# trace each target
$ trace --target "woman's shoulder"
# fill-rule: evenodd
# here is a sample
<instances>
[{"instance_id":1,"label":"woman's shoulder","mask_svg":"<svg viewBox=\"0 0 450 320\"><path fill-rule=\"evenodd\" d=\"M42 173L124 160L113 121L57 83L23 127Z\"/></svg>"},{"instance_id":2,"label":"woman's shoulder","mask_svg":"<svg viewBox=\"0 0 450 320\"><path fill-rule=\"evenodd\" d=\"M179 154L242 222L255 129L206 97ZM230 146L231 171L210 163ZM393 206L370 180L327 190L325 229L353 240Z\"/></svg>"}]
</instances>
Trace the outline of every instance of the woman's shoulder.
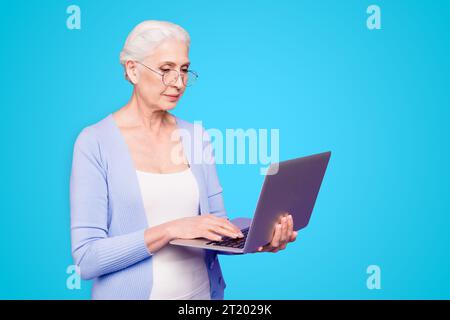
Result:
<instances>
[{"instance_id":1,"label":"woman's shoulder","mask_svg":"<svg viewBox=\"0 0 450 320\"><path fill-rule=\"evenodd\" d=\"M100 143L98 142L106 138L111 137L112 122L112 115L111 113L101 119L86 126L81 129L78 134L76 140L76 144L90 145L90 146Z\"/></svg>"},{"instance_id":2,"label":"woman's shoulder","mask_svg":"<svg viewBox=\"0 0 450 320\"><path fill-rule=\"evenodd\" d=\"M85 131L90 133L91 134L101 134L106 131L111 129L112 113L107 114L109 115L103 117L103 118L84 127L81 131Z\"/></svg>"}]
</instances>

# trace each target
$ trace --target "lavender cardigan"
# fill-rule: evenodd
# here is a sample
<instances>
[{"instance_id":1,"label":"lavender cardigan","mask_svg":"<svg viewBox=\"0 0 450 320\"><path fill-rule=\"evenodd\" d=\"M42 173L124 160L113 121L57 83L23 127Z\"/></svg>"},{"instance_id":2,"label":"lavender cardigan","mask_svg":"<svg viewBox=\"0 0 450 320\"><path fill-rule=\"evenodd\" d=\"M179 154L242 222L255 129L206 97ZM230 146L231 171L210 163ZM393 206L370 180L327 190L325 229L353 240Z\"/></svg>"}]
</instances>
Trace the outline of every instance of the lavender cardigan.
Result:
<instances>
[{"instance_id":1,"label":"lavender cardigan","mask_svg":"<svg viewBox=\"0 0 450 320\"><path fill-rule=\"evenodd\" d=\"M144 242L144 232L148 225L134 166L125 141L111 114L96 123L86 127L79 133L74 145L72 168L70 180L70 198L72 254L82 279L94 279L92 290L92 299L149 299L152 287L152 254L147 248ZM226 217L222 194L222 188L219 182L214 161L192 161L198 149L213 156L211 141L201 125L185 121L175 116L179 130L189 134L186 138L181 134L183 149L199 187L200 195L199 215L210 213L222 217ZM223 278L216 251L205 250L205 261L210 281L210 293L212 299L223 299L226 285ZM194 132L205 133L206 140L195 136Z\"/></svg>"}]
</instances>

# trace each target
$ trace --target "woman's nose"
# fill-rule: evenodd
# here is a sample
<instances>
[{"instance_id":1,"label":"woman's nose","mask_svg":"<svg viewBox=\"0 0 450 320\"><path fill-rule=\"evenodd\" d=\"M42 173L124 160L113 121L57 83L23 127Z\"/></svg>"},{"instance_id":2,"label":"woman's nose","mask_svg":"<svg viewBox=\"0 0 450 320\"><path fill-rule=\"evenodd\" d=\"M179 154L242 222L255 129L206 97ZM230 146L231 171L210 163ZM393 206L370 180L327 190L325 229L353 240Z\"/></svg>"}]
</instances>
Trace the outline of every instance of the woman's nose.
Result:
<instances>
[{"instance_id":1,"label":"woman's nose","mask_svg":"<svg viewBox=\"0 0 450 320\"><path fill-rule=\"evenodd\" d=\"M184 86L183 79L182 80L182 76L183 75L179 74L177 79L174 85L175 86L180 89Z\"/></svg>"}]
</instances>

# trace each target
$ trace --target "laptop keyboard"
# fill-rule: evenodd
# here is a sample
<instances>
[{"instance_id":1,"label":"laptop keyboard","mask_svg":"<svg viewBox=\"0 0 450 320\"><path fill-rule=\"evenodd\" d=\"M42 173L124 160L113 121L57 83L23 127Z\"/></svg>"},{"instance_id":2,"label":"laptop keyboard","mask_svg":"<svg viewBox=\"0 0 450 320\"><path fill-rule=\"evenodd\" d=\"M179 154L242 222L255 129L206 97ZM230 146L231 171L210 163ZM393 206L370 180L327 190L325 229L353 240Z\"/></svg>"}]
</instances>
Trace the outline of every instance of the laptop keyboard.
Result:
<instances>
[{"instance_id":1,"label":"laptop keyboard","mask_svg":"<svg viewBox=\"0 0 450 320\"><path fill-rule=\"evenodd\" d=\"M245 243L249 229L250 228L247 228L240 231L243 233L244 237L240 238L233 238L225 236L219 241L211 241L206 243L206 245L211 245L228 247L239 248L241 249L244 248Z\"/></svg>"}]
</instances>

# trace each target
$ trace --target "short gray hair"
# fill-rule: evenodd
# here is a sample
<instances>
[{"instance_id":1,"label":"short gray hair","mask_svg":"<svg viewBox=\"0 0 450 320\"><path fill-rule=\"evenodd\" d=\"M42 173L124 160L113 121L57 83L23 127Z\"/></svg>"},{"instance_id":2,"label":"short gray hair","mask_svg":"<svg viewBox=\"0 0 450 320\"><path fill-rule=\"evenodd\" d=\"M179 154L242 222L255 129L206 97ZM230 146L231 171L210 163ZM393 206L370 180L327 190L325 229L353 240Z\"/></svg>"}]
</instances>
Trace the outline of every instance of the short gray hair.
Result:
<instances>
[{"instance_id":1,"label":"short gray hair","mask_svg":"<svg viewBox=\"0 0 450 320\"><path fill-rule=\"evenodd\" d=\"M126 61L131 60L141 61L151 54L152 51L159 45L166 40L171 39L183 40L189 48L190 44L190 37L186 30L176 24L166 21L148 20L140 23L131 31L127 38L120 55L120 63L123 65L126 79L129 80L126 71Z\"/></svg>"}]
</instances>

